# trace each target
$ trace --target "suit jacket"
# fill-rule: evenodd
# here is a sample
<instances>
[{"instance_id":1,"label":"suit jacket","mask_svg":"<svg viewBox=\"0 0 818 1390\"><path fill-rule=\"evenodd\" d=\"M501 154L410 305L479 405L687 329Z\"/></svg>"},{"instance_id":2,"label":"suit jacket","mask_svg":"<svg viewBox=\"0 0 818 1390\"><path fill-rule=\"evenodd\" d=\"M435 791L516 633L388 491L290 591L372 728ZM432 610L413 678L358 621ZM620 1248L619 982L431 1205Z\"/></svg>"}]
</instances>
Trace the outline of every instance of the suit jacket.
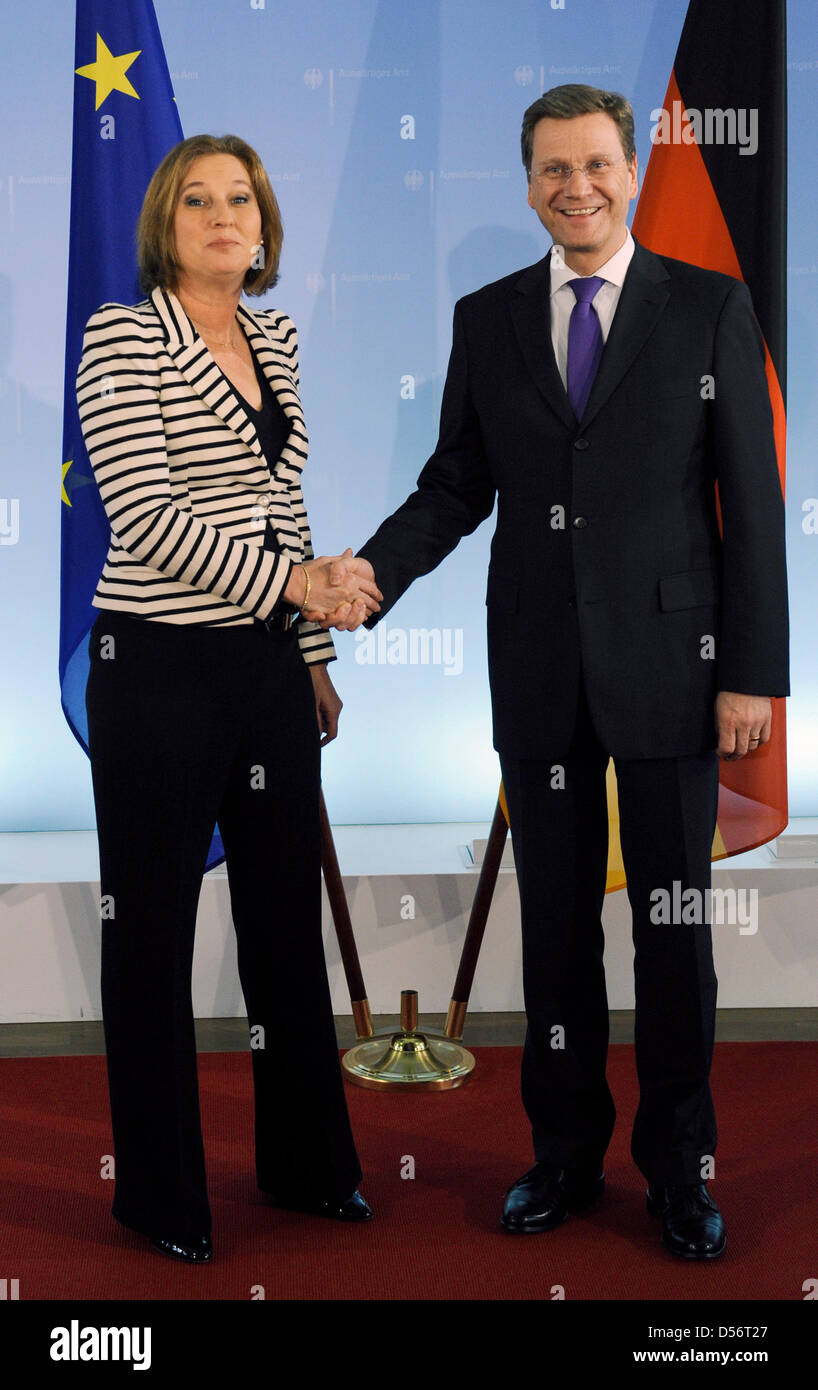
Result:
<instances>
[{"instance_id":1,"label":"suit jacket","mask_svg":"<svg viewBox=\"0 0 818 1390\"><path fill-rule=\"evenodd\" d=\"M314 555L300 483L309 445L300 404L296 330L289 317L276 311L252 311L240 302L236 311L253 351L288 417L291 430L279 459L266 461L253 423L172 291L157 288L136 306L105 303L88 319L77 377L78 409L88 454L111 527L111 544L92 604L156 621L224 626L245 625L271 616L288 582L293 564ZM303 619L296 624L302 653L308 663L333 659L335 650L327 632ZM274 529L279 549L263 548L267 519Z\"/></svg>"},{"instance_id":2,"label":"suit jacket","mask_svg":"<svg viewBox=\"0 0 818 1390\"><path fill-rule=\"evenodd\" d=\"M746 286L733 278L650 253L637 243L584 414L577 421L559 375L551 342L549 253L543 260L458 301L437 447L418 478L417 489L359 551L372 562L384 598L378 622L416 577L429 571L498 506L487 587L488 653L495 747L509 756L563 757L573 728L581 672L595 728L610 754L625 758L653 758L693 754L716 746L713 703L719 689L772 697L788 694L788 631L783 502L777 468L761 337ZM725 533L720 537L714 490L717 480Z\"/></svg>"}]
</instances>

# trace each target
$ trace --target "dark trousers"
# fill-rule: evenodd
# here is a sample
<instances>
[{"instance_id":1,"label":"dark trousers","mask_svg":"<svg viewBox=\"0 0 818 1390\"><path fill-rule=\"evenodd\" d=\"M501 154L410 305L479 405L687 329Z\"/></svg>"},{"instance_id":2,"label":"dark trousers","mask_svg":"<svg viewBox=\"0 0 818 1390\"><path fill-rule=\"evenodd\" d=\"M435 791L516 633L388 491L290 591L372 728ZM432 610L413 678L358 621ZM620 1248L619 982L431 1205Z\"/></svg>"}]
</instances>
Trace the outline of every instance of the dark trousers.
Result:
<instances>
[{"instance_id":1,"label":"dark trousers","mask_svg":"<svg viewBox=\"0 0 818 1390\"><path fill-rule=\"evenodd\" d=\"M157 623L105 610L92 626L86 705L99 840L102 907L101 986L116 1170L113 1215L135 1230L184 1238L211 1231L200 1120L191 979L197 905L211 836L217 820L224 844L241 984L248 1013L255 1101L256 1176L260 1189L275 1194L346 1198L361 1178L344 1095L322 940L319 804L320 745L312 683L293 631L270 633L256 626L229 629Z\"/></svg>"},{"instance_id":2,"label":"dark trousers","mask_svg":"<svg viewBox=\"0 0 818 1390\"><path fill-rule=\"evenodd\" d=\"M606 881L608 826L605 780L608 756L596 737L581 684L573 743L561 763L501 758L521 901L524 993L528 1027L522 1066L522 1099L532 1127L535 1158L572 1166L601 1162L613 1130L616 1109L605 1076L609 1032L601 917ZM636 1008L635 1046L640 1098L630 1147L635 1163L653 1185L702 1181L702 1158L715 1152L717 1132L709 1079L714 1039L716 988L709 924L657 924L657 890L680 894L695 887L707 903L710 885L710 856L718 799L718 759L714 751L695 756L654 760L615 760L622 850L632 914Z\"/></svg>"}]
</instances>

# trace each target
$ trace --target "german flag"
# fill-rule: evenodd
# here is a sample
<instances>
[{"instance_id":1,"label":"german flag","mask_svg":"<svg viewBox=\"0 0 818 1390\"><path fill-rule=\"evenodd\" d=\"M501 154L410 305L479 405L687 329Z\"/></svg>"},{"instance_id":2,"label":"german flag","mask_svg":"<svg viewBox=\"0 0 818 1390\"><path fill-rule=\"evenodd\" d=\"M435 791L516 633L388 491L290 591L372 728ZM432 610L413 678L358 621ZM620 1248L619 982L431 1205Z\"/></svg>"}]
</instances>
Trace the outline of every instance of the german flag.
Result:
<instances>
[{"instance_id":1,"label":"german flag","mask_svg":"<svg viewBox=\"0 0 818 1390\"><path fill-rule=\"evenodd\" d=\"M766 368L782 492L785 480L786 313L786 0L768 0L749 8L743 0L690 0L663 107L652 112L652 147L633 223L634 236L651 251L732 275L747 283L766 346ZM747 851L776 837L787 824L785 702L774 698L771 740L737 763L721 761L718 823L711 856L717 859Z\"/></svg>"}]
</instances>

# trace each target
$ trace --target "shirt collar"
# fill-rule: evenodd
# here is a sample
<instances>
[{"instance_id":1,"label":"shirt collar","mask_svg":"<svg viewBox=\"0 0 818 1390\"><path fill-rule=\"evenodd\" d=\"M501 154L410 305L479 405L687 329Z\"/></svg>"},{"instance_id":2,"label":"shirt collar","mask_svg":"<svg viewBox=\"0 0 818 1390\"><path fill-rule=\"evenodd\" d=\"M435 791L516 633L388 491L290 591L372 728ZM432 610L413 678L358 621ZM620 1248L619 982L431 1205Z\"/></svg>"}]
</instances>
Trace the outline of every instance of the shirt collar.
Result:
<instances>
[{"instance_id":1,"label":"shirt collar","mask_svg":"<svg viewBox=\"0 0 818 1390\"><path fill-rule=\"evenodd\" d=\"M600 267L593 274L618 287L622 287L629 264L634 252L635 244L630 230L626 230L626 238L621 247ZM581 278L578 273L566 265L558 266L551 265L550 282L551 296L575 278Z\"/></svg>"}]
</instances>

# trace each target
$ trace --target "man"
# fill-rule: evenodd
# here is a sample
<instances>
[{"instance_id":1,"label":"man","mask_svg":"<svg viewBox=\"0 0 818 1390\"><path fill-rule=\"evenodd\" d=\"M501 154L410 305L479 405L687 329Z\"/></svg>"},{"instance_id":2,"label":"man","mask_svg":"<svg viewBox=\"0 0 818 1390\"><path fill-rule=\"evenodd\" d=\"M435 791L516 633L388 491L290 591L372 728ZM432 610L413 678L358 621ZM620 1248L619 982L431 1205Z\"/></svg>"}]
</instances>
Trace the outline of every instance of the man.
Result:
<instances>
[{"instance_id":1,"label":"man","mask_svg":"<svg viewBox=\"0 0 818 1390\"><path fill-rule=\"evenodd\" d=\"M605 1073L608 1027L601 918L607 859L606 765L614 757L635 950L636 1060L641 1096L630 1149L648 1184L648 1210L660 1218L664 1246L686 1259L715 1258L725 1249L724 1222L705 1182L718 1137L709 1082L717 998L709 922L710 854L717 810L718 757L742 758L770 739L771 697L787 695L787 613L783 512L760 336L746 286L729 277L650 253L632 240L625 220L638 186L632 110L625 98L579 84L551 89L526 111L521 132L529 202L555 244L542 261L465 297L455 307L452 353L442 403L440 439L412 494L359 552L373 566L384 597L378 622L415 578L426 573L499 505L488 579L488 652L494 731L508 803L521 900L526 1031L521 1092L532 1127L535 1164L507 1192L501 1222L509 1232L549 1231L604 1191L602 1164L615 1119ZM705 923L658 925L650 913L662 888L678 903L700 893ZM717 480L723 525L721 540L713 488Z\"/></svg>"}]
</instances>

